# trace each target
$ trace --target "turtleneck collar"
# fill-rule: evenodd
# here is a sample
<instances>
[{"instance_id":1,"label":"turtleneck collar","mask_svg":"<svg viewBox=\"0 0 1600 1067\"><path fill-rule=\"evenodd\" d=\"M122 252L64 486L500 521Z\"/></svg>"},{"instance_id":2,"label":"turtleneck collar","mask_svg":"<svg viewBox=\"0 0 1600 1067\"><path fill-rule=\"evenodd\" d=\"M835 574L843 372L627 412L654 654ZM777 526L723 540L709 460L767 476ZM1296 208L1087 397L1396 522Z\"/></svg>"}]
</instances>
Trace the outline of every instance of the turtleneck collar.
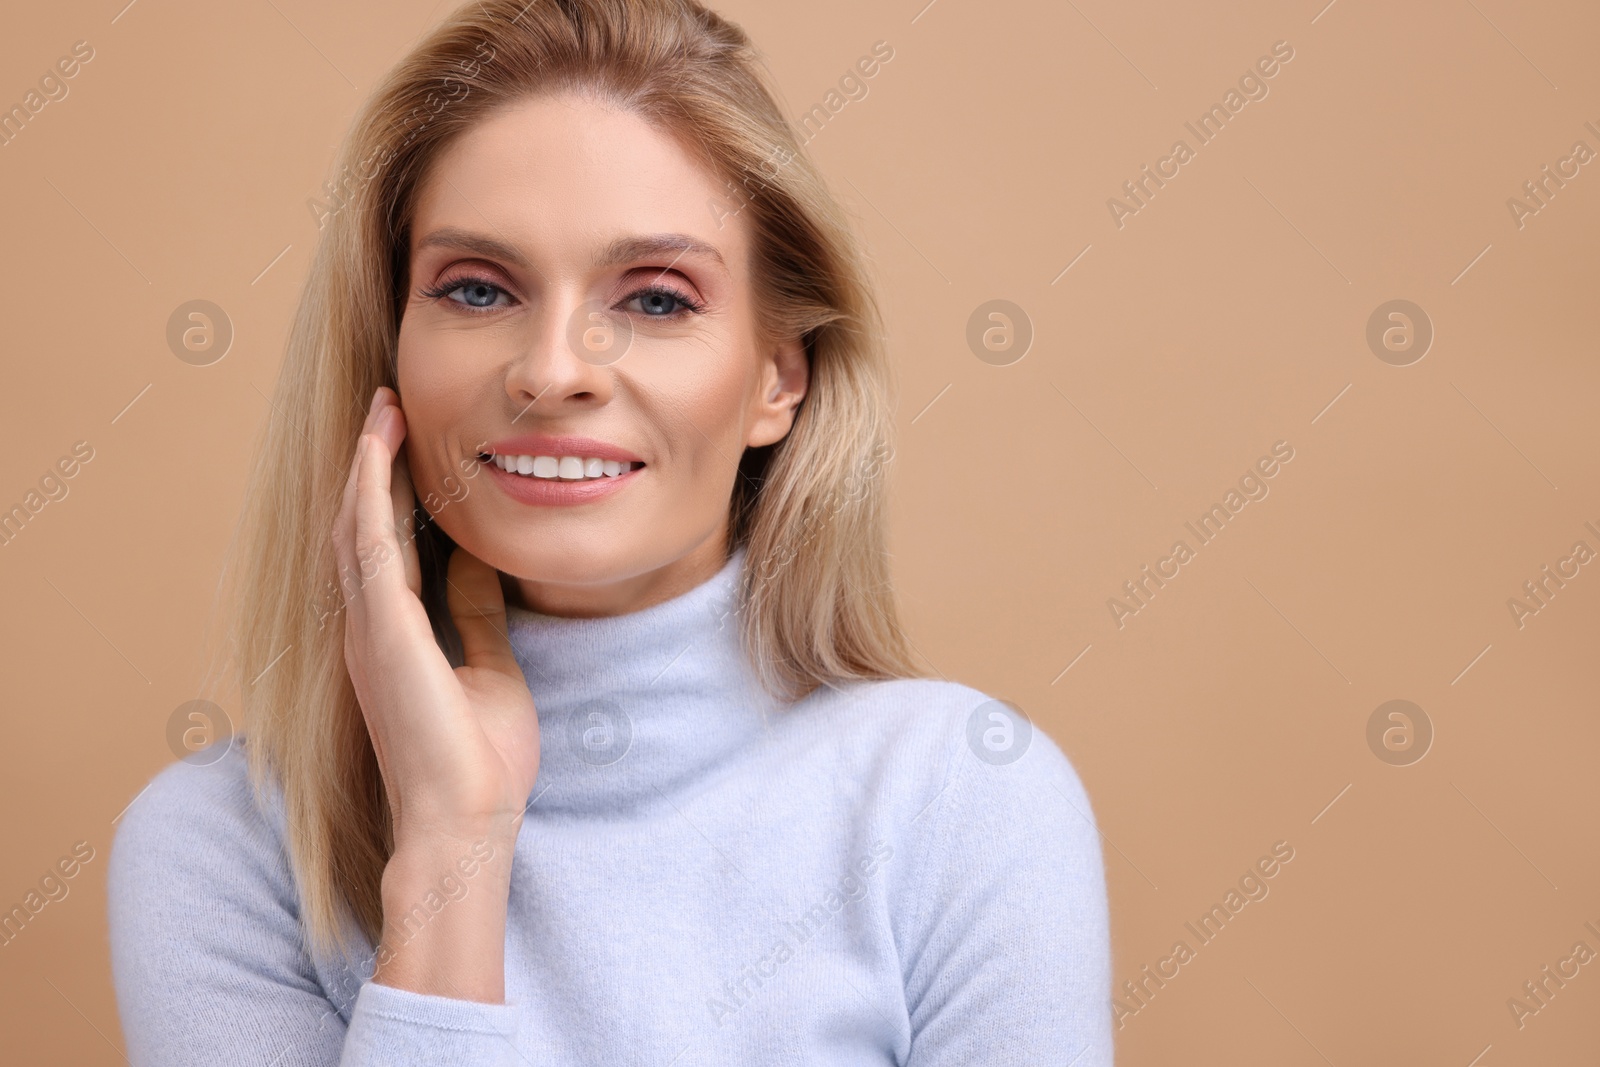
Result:
<instances>
[{"instance_id":1,"label":"turtleneck collar","mask_svg":"<svg viewBox=\"0 0 1600 1067\"><path fill-rule=\"evenodd\" d=\"M541 731L540 766L529 809L530 819L546 815L617 815L639 810L696 787L747 746L759 741L779 703L764 691L741 649L739 592L745 549L741 544L710 579L680 595L635 612L595 618L555 617L507 604L508 637L534 699Z\"/></svg>"}]
</instances>

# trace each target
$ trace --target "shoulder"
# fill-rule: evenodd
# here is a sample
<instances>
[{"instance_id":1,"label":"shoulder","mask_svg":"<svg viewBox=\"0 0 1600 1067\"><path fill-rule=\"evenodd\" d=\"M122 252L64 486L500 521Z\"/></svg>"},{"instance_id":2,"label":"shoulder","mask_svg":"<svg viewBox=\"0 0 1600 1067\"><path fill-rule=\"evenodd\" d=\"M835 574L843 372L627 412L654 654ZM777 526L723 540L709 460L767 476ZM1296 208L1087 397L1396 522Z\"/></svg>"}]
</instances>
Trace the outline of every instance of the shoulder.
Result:
<instances>
[{"instance_id":1,"label":"shoulder","mask_svg":"<svg viewBox=\"0 0 1600 1067\"><path fill-rule=\"evenodd\" d=\"M902 918L913 925L936 916L939 901L986 878L1021 906L1039 906L1067 895L1104 899L1102 842L1090 798L1076 767L1040 721L1017 704L964 684L934 679L899 679L841 684L819 698L814 730L824 736L835 782L876 806L876 823L894 848L910 859L901 869Z\"/></svg>"},{"instance_id":2,"label":"shoulder","mask_svg":"<svg viewBox=\"0 0 1600 1067\"><path fill-rule=\"evenodd\" d=\"M165 922L192 922L195 916L247 905L280 913L296 911L289 868L281 837L281 808L270 786L259 798L251 779L243 737L235 737L227 751L210 763L177 761L157 772L119 817L108 863L108 895L113 945L155 934Z\"/></svg>"},{"instance_id":3,"label":"shoulder","mask_svg":"<svg viewBox=\"0 0 1600 1067\"><path fill-rule=\"evenodd\" d=\"M206 762L177 760L158 771L128 805L119 818L112 854L124 853L124 863L178 838L190 844L235 838L241 833L250 838L276 834L276 823L280 815L274 803L258 799L251 781L244 739L236 736L222 755Z\"/></svg>"},{"instance_id":4,"label":"shoulder","mask_svg":"<svg viewBox=\"0 0 1600 1067\"><path fill-rule=\"evenodd\" d=\"M1083 1052L1086 1037L1098 1052L1081 1063L1110 1064L1111 1038L1106 1000L1111 981L1109 916L1101 838L1085 786L1061 745L1022 707L963 684L931 680L903 680L860 687L861 710L889 724L883 738L905 771L899 783L907 802L892 806L893 866L889 924L901 959L915 1042L927 1062L983 1062L998 1054L1008 1062L1046 1062L1061 1054L1064 1041Z\"/></svg>"},{"instance_id":5,"label":"shoulder","mask_svg":"<svg viewBox=\"0 0 1600 1067\"><path fill-rule=\"evenodd\" d=\"M880 752L927 794L923 801L949 801L967 805L1003 803L1027 823L1030 811L1045 816L1067 803L1093 826L1093 815L1085 787L1068 755L1038 720L1020 705L958 682L924 677L848 683L835 689L830 700L834 727L853 742Z\"/></svg>"},{"instance_id":6,"label":"shoulder","mask_svg":"<svg viewBox=\"0 0 1600 1067\"><path fill-rule=\"evenodd\" d=\"M355 991L357 979L347 971L327 970L307 952L300 927L301 907L284 842L281 792L270 775L257 791L242 738L235 737L232 746L212 763L178 762L159 770L119 818L108 865L108 919L112 977L131 1063L215 1063L222 1042L243 1063L282 1059L295 1046L294 1063L335 1062L349 1006L336 1006L329 989Z\"/></svg>"}]
</instances>

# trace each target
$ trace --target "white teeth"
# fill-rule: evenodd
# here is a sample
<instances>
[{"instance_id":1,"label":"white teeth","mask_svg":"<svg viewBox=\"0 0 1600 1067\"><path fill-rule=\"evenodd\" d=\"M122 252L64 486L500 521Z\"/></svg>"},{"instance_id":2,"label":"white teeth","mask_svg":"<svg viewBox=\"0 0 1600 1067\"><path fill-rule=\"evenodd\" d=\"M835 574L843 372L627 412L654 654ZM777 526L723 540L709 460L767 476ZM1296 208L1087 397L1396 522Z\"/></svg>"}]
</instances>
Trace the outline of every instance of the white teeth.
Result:
<instances>
[{"instance_id":1,"label":"white teeth","mask_svg":"<svg viewBox=\"0 0 1600 1067\"><path fill-rule=\"evenodd\" d=\"M506 471L542 479L580 480L619 476L633 469L634 463L590 457L562 456L506 456L495 454L490 457L495 465Z\"/></svg>"}]
</instances>

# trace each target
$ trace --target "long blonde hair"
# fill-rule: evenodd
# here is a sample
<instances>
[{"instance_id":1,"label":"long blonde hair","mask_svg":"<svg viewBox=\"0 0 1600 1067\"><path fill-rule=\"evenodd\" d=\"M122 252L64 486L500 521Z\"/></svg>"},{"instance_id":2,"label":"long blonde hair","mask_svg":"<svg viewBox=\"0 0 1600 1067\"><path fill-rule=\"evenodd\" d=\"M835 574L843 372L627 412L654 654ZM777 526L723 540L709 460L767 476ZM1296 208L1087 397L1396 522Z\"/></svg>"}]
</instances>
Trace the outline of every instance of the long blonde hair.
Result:
<instances>
[{"instance_id":1,"label":"long blonde hair","mask_svg":"<svg viewBox=\"0 0 1600 1067\"><path fill-rule=\"evenodd\" d=\"M596 94L676 136L729 192L707 211L745 220L752 235L752 285L766 335L803 338L811 365L810 386L786 439L745 453L730 504L730 545L746 545L740 622L745 651L767 689L790 700L843 680L919 677L900 628L888 577L884 531L884 465L892 456L891 379L879 313L852 228L779 110L764 67L741 28L689 0L472 0L435 29L393 69L355 119L340 152L338 176L309 207L323 231L298 308L226 568L230 675L239 685L251 778L259 794L273 776L284 797L288 847L309 945L348 948L348 918L376 945L382 928L380 877L392 849L390 814L372 747L344 662L342 603L330 535L367 405L378 385L397 386L394 370L413 200L430 166L452 139L502 105L530 94L568 90ZM418 535L426 605L442 648L460 665L442 592L450 539L430 520Z\"/></svg>"}]
</instances>

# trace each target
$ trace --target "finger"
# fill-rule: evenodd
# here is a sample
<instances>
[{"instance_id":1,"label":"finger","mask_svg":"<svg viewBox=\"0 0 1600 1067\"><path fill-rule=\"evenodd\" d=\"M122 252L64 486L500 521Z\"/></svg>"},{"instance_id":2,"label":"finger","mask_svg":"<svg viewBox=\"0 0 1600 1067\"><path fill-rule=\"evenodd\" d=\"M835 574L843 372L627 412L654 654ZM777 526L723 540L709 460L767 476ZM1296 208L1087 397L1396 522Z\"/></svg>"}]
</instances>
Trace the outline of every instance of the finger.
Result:
<instances>
[{"instance_id":1,"label":"finger","mask_svg":"<svg viewBox=\"0 0 1600 1067\"><path fill-rule=\"evenodd\" d=\"M363 650L360 641L365 613L359 601L361 591L359 569L354 563L357 554L354 544L356 490L368 439L363 435L358 440L344 499L336 524L339 535L334 538L338 559L339 583L347 608L342 619L344 661L382 774L388 782L380 732L369 713L370 703Z\"/></svg>"},{"instance_id":2,"label":"finger","mask_svg":"<svg viewBox=\"0 0 1600 1067\"><path fill-rule=\"evenodd\" d=\"M345 627L345 658L364 723L382 778L386 785L390 782L381 725L376 719L364 669L364 659L358 644L356 627L352 619Z\"/></svg>"},{"instance_id":3,"label":"finger","mask_svg":"<svg viewBox=\"0 0 1600 1067\"><path fill-rule=\"evenodd\" d=\"M363 594L366 585L361 563L372 556L358 547L356 534L363 478L376 461L369 437L386 418L385 390L380 389L374 396L361 432L358 437L340 511L335 524L340 583L347 604L344 620L344 658L380 771L386 786L391 782L381 726L372 717L367 672L368 615Z\"/></svg>"},{"instance_id":4,"label":"finger","mask_svg":"<svg viewBox=\"0 0 1600 1067\"><path fill-rule=\"evenodd\" d=\"M403 450L396 458L392 473L391 496L407 586L420 598L422 592L420 562L416 543L417 531L416 500L405 454Z\"/></svg>"},{"instance_id":5,"label":"finger","mask_svg":"<svg viewBox=\"0 0 1600 1067\"><path fill-rule=\"evenodd\" d=\"M419 598L422 593L420 562L415 542L417 526L416 498L403 445L407 432L407 424L402 410L396 405L389 405L375 422L376 432L387 441L395 456L391 471L390 494L396 532L407 587Z\"/></svg>"},{"instance_id":6,"label":"finger","mask_svg":"<svg viewBox=\"0 0 1600 1067\"><path fill-rule=\"evenodd\" d=\"M363 448L359 438L338 512L332 530L332 538L335 549L336 579L346 608L345 617L347 633L350 614L356 607L355 601L359 594L359 576L355 561L355 509Z\"/></svg>"},{"instance_id":7,"label":"finger","mask_svg":"<svg viewBox=\"0 0 1600 1067\"><path fill-rule=\"evenodd\" d=\"M336 516L332 533L335 546L336 578L348 608L353 608L361 583L355 547L356 507L362 453L362 435L371 431L383 409L381 402L382 389L374 397L355 447L339 510Z\"/></svg>"},{"instance_id":8,"label":"finger","mask_svg":"<svg viewBox=\"0 0 1600 1067\"><path fill-rule=\"evenodd\" d=\"M525 681L508 640L504 597L497 571L458 545L448 563L448 607L462 641L464 659L467 666L487 669Z\"/></svg>"},{"instance_id":9,"label":"finger","mask_svg":"<svg viewBox=\"0 0 1600 1067\"><path fill-rule=\"evenodd\" d=\"M395 532L390 479L393 458L382 438L374 433L361 436L363 450L355 510L355 545L366 627L387 627L391 622L404 621L411 613L411 605L420 610L420 604L407 587Z\"/></svg>"}]
</instances>

